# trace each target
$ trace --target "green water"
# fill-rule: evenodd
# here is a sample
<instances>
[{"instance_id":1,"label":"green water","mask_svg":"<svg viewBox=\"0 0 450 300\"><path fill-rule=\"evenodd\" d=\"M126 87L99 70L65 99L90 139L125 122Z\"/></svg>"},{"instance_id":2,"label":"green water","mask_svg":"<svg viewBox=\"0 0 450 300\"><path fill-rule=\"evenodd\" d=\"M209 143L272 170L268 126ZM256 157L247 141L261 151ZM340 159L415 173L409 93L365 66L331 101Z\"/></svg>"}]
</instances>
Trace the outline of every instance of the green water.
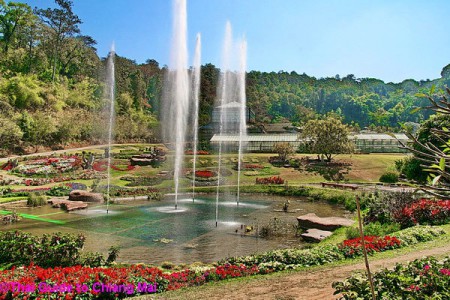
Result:
<instances>
[{"instance_id":1,"label":"green water","mask_svg":"<svg viewBox=\"0 0 450 300\"><path fill-rule=\"evenodd\" d=\"M130 262L160 263L164 261L171 261L176 263L200 261L210 262L229 256L244 255L274 249L301 245L302 241L294 236L275 237L270 239L257 238L256 233L245 234L245 225L259 228L274 219L293 226L297 225L296 216L314 211L318 216L342 216L345 212L338 207L322 203L312 203L303 199L291 199L291 213L278 212L286 198L274 197L249 196L241 198L241 205L237 206L233 201L220 201L218 227L215 226L215 197L201 197L193 203L190 199L181 200L176 212L172 201L151 202L143 201L127 201L117 204L110 205L108 215L104 205L92 205L86 210L67 213L49 206L38 208L15 208L22 218L18 223L3 225L0 230L18 229L37 234L57 232L76 233L83 233L87 238L85 246L86 250L106 253L108 248L113 245L120 246L119 261Z\"/></svg>"}]
</instances>

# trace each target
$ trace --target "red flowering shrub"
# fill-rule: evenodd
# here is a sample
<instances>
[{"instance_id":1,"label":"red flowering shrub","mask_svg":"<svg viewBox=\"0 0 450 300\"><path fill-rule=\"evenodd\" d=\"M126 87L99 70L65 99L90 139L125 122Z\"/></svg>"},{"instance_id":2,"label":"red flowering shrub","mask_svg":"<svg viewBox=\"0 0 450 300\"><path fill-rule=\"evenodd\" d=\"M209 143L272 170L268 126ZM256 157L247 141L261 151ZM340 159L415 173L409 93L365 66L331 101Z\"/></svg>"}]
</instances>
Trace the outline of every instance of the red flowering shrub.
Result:
<instances>
[{"instance_id":1,"label":"red flowering shrub","mask_svg":"<svg viewBox=\"0 0 450 300\"><path fill-rule=\"evenodd\" d=\"M368 253L379 252L400 247L400 240L395 237L385 236L386 237L370 236L365 236L364 239L365 244L365 248ZM341 250L345 257L353 257L358 256L363 254L362 239L359 237L354 239L346 240L337 247Z\"/></svg>"},{"instance_id":2,"label":"red flowering shrub","mask_svg":"<svg viewBox=\"0 0 450 300\"><path fill-rule=\"evenodd\" d=\"M273 177L260 178L256 178L256 184L284 184L284 179L283 179L279 176L271 176Z\"/></svg>"},{"instance_id":3,"label":"red flowering shrub","mask_svg":"<svg viewBox=\"0 0 450 300\"><path fill-rule=\"evenodd\" d=\"M450 200L441 200L421 199L406 206L402 209L397 212L394 216L395 220L403 226L401 227L407 227L412 226L418 224L444 224L450 222Z\"/></svg>"}]
</instances>

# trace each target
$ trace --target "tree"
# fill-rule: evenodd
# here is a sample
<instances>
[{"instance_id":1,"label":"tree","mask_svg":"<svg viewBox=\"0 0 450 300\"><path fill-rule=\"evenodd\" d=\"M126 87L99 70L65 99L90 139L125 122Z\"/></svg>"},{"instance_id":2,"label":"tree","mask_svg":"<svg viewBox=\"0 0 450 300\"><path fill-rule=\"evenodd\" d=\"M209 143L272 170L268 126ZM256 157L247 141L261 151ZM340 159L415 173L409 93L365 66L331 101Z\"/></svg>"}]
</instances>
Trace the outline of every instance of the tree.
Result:
<instances>
[{"instance_id":1,"label":"tree","mask_svg":"<svg viewBox=\"0 0 450 300\"><path fill-rule=\"evenodd\" d=\"M15 35L19 27L26 24L32 17L32 11L29 5L23 3L9 2L5 4L4 0L0 0L0 40L2 43L3 53L8 53L10 45L14 40Z\"/></svg>"},{"instance_id":2,"label":"tree","mask_svg":"<svg viewBox=\"0 0 450 300\"><path fill-rule=\"evenodd\" d=\"M347 153L352 153L354 150L354 143L349 138L349 131L348 126L343 124L340 120L333 117L326 117L326 119L318 120L311 120L307 122L302 131L300 138L304 140L308 148L309 152L321 155L321 161L325 157L327 161L331 161L333 155Z\"/></svg>"},{"instance_id":3,"label":"tree","mask_svg":"<svg viewBox=\"0 0 450 300\"><path fill-rule=\"evenodd\" d=\"M436 100L434 94L434 86L429 95L421 94L416 95L420 97L426 98L432 103L424 109L430 109L440 114L433 118L422 131L422 135L415 136L411 134L407 133L409 138L413 141L413 145L407 145L403 144L402 147L413 153L415 158L421 162L421 167L430 174L430 184L421 186L421 189L435 196L447 198L450 191L450 129L443 124L448 123L448 116L450 116L450 103L448 98L450 95L450 89L446 88L447 95L442 95L440 99ZM442 127L428 127L433 125L434 120L440 120ZM428 135L423 134L427 131Z\"/></svg>"},{"instance_id":4,"label":"tree","mask_svg":"<svg viewBox=\"0 0 450 300\"><path fill-rule=\"evenodd\" d=\"M59 63L59 57L60 51L63 46L65 41L70 37L72 37L80 32L78 25L82 23L78 16L73 13L72 9L73 3L69 0L55 0L55 3L58 4L60 8L50 9L51 8L43 9L36 9L36 15L40 16L41 20L51 28L52 32L52 81L54 81L57 67Z\"/></svg>"},{"instance_id":5,"label":"tree","mask_svg":"<svg viewBox=\"0 0 450 300\"><path fill-rule=\"evenodd\" d=\"M292 145L290 143L284 142L279 142L281 143L276 143L273 148L273 152L277 153L278 154L281 161L286 161L289 157L291 155L294 153L294 149Z\"/></svg>"},{"instance_id":6,"label":"tree","mask_svg":"<svg viewBox=\"0 0 450 300\"><path fill-rule=\"evenodd\" d=\"M18 145L23 135L23 133L20 128L19 126L18 126L12 121L8 118L3 117L5 116L0 116L0 147L5 150L10 150L14 148L14 146Z\"/></svg>"}]
</instances>

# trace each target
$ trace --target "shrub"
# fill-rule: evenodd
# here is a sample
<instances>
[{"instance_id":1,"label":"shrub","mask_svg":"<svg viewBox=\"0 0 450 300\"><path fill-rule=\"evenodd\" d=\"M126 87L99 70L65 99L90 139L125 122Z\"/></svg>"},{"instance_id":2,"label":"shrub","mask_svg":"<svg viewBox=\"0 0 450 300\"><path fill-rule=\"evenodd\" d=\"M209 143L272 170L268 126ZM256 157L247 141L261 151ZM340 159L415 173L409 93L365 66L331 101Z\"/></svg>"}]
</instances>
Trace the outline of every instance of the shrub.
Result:
<instances>
[{"instance_id":1,"label":"shrub","mask_svg":"<svg viewBox=\"0 0 450 300\"><path fill-rule=\"evenodd\" d=\"M370 223L364 226L364 234L370 236L384 236L396 232L400 230L400 224L396 223L392 223L382 224L379 222L373 222L375 223ZM354 227L348 227L346 230L346 235L347 239L351 239L356 238L360 236L359 229Z\"/></svg>"},{"instance_id":2,"label":"shrub","mask_svg":"<svg viewBox=\"0 0 450 300\"><path fill-rule=\"evenodd\" d=\"M424 199L420 199L410 204L405 206L393 216L403 227L407 227L412 226L416 224L434 224L434 225L447 223L450 219L450 200L438 200Z\"/></svg>"},{"instance_id":3,"label":"shrub","mask_svg":"<svg viewBox=\"0 0 450 300\"><path fill-rule=\"evenodd\" d=\"M101 255L97 253L87 253L85 258L81 254L81 249L83 248L85 237L80 234L76 236L69 234L56 233L52 235L45 234L41 237L37 237L20 231L9 231L5 232L0 232L0 265L7 267L34 264L44 267L54 267L59 266L63 267L81 264L82 265L98 266L103 265L107 262L112 263L111 259L117 258L117 248L110 248L110 259L105 261Z\"/></svg>"},{"instance_id":4,"label":"shrub","mask_svg":"<svg viewBox=\"0 0 450 300\"><path fill-rule=\"evenodd\" d=\"M35 207L40 206L47 204L47 199L45 195L43 195L36 193L29 193L27 200L27 206Z\"/></svg>"},{"instance_id":5,"label":"shrub","mask_svg":"<svg viewBox=\"0 0 450 300\"><path fill-rule=\"evenodd\" d=\"M400 213L404 207L416 201L412 192L401 191L403 192L386 192L382 193L377 197L371 197L367 198L366 206L368 211L364 219L365 223L371 223L377 221L381 223L393 223L397 221L396 215Z\"/></svg>"},{"instance_id":6,"label":"shrub","mask_svg":"<svg viewBox=\"0 0 450 300\"><path fill-rule=\"evenodd\" d=\"M272 177L260 178L256 178L256 184L284 184L284 180L279 176L274 176Z\"/></svg>"},{"instance_id":7,"label":"shrub","mask_svg":"<svg viewBox=\"0 0 450 300\"><path fill-rule=\"evenodd\" d=\"M439 262L433 257L419 259L405 265L397 264L393 270L385 269L374 274L373 279L377 299L448 299L450 296L450 258L449 256ZM366 276L361 274L356 274L341 282L335 282L331 285L335 288L335 294L342 294L342 299L372 299L368 280Z\"/></svg>"},{"instance_id":8,"label":"shrub","mask_svg":"<svg viewBox=\"0 0 450 300\"><path fill-rule=\"evenodd\" d=\"M386 173L382 174L379 180L380 182L387 183L394 183L398 182L399 177L398 173L388 171L390 172L384 172Z\"/></svg>"}]
</instances>

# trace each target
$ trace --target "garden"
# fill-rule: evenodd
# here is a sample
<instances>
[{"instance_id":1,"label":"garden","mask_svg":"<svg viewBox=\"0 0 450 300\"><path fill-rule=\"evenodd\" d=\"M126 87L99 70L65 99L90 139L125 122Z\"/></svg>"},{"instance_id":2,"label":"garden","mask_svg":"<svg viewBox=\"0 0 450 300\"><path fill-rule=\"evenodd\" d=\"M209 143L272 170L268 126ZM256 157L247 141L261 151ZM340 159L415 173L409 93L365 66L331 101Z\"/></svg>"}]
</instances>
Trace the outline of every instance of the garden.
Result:
<instances>
[{"instance_id":1,"label":"garden","mask_svg":"<svg viewBox=\"0 0 450 300\"><path fill-rule=\"evenodd\" d=\"M120 256L119 248L111 248L107 256L83 250L86 237L56 234L39 237L16 231L4 231L0 248L9 249L0 259L2 282L16 282L33 290L22 291L12 286L2 286L4 293L0 296L35 299L52 295L69 299L81 299L89 295L93 299L103 299L112 295L111 290L103 291L98 289L98 281L114 289L114 298L120 298L181 289L234 278L251 277L280 272L361 259L364 249L372 256L393 250L407 248L429 241L438 240L447 232L440 227L450 222L450 200L435 200L415 195L409 192L389 193L376 190L352 191L322 188L315 186L305 186L302 167L277 166L271 163L269 154L249 154L241 164L241 193L263 193L288 197L306 197L312 202L323 201L340 205L351 211L356 210L355 197L360 197L364 220L364 244L355 226L338 230L329 238L318 244L262 252L251 255L224 258L214 263L184 264L139 265L113 262ZM101 149L85 152L57 154L35 157L21 157L16 160L8 160L2 166L0 195L2 203L26 198L30 207L41 206L48 198L66 196L73 190L83 190L106 193L106 173L110 168L112 177L109 191L112 198L135 198L142 195L147 199L160 201L171 189L172 172L169 168L171 156L157 165L141 165L131 164L131 158L152 151L152 146L142 148L126 146L119 146L112 150L111 165ZM185 184L190 184L195 177L196 192L208 193L215 189L218 179L223 184L233 185L237 177L238 165L235 155L223 155L221 174L217 173L218 159L208 152L201 152L197 158L199 164L194 174L189 167L183 170ZM357 283L353 277L341 284L336 283L336 292L346 299L353 299L354 291L367 290L367 285L361 278ZM384 162L368 178L366 174L353 182L377 182L380 174L400 156L383 156ZM407 293L419 293L430 279L424 279L423 283L405 285L401 290ZM352 168L344 175L350 177L360 163L365 164L372 158L355 157L345 159L352 160ZM437 262L437 266L430 265L435 276L447 278L445 263ZM325 176L319 172L307 179L312 183L323 181ZM186 163L192 162L192 152L186 152ZM70 290L54 290L66 284ZM274 238L261 232L261 238L267 239ZM43 253L54 253L49 260ZM377 273L374 280L384 280ZM290 212L294 212L296 206L290 205ZM43 281L49 286L45 286L38 287ZM156 283L156 290L149 288ZM297 155L299 163L303 155Z\"/></svg>"}]
</instances>

